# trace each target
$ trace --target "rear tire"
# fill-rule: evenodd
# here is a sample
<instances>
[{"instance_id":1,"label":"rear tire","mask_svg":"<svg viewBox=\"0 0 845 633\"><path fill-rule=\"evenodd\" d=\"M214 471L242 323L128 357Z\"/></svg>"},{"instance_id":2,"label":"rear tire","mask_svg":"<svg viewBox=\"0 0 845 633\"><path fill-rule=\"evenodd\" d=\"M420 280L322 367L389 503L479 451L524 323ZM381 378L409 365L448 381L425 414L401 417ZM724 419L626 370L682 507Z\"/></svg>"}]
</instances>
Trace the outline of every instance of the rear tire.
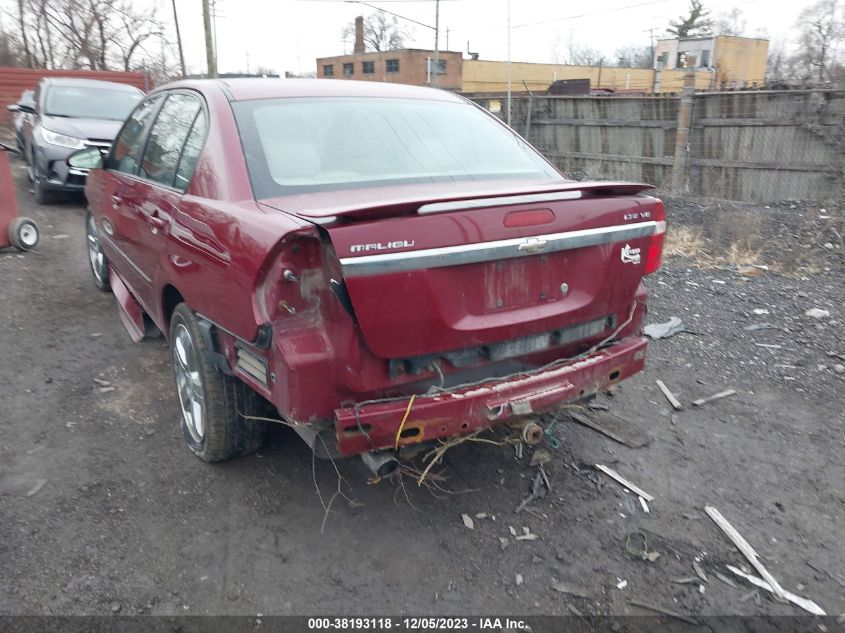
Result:
<instances>
[{"instance_id":1,"label":"rear tire","mask_svg":"<svg viewBox=\"0 0 845 633\"><path fill-rule=\"evenodd\" d=\"M109 272L109 265L107 257L103 251L98 229L94 218L89 209L86 213L86 237L89 265L95 286L102 291L106 292L110 291Z\"/></svg>"},{"instance_id":2,"label":"rear tire","mask_svg":"<svg viewBox=\"0 0 845 633\"><path fill-rule=\"evenodd\" d=\"M259 449L263 443L267 426L267 422L248 419L243 416L260 415L263 411L263 399L238 379L224 374L209 361L207 346L195 315L185 303L179 303L172 314L170 328L170 349L181 415L180 425L184 439L196 456L207 462L216 462L251 453Z\"/></svg>"},{"instance_id":3,"label":"rear tire","mask_svg":"<svg viewBox=\"0 0 845 633\"><path fill-rule=\"evenodd\" d=\"M39 232L37 226L33 220L25 217L17 217L9 224L7 236L9 242L13 247L22 252L32 249L37 245L39 238Z\"/></svg>"}]
</instances>

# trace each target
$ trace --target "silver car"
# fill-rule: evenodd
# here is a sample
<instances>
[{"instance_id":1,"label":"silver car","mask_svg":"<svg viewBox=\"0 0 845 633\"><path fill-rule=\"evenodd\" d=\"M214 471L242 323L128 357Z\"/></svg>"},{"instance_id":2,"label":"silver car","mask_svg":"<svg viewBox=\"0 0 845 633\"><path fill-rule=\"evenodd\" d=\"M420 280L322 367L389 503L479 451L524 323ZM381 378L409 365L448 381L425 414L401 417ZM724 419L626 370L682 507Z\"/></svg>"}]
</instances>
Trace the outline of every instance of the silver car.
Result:
<instances>
[{"instance_id":1,"label":"silver car","mask_svg":"<svg viewBox=\"0 0 845 633\"><path fill-rule=\"evenodd\" d=\"M32 105L18 104L18 112L31 115L24 118L22 126L23 155L27 165L28 175L34 186L36 201L42 204L54 202L57 192L68 191L83 191L87 172L68 168L66 158L77 150L93 146L107 152L125 119L143 95L142 91L126 84L74 78L44 78L39 82Z\"/></svg>"}]
</instances>

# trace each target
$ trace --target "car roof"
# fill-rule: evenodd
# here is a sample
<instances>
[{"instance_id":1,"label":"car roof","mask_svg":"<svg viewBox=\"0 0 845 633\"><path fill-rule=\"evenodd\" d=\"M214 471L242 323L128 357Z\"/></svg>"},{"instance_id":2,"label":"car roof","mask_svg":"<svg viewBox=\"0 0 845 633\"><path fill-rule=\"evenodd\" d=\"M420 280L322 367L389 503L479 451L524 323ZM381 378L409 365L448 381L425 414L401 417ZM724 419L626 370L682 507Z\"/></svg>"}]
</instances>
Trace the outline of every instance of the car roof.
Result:
<instances>
[{"instance_id":1,"label":"car roof","mask_svg":"<svg viewBox=\"0 0 845 633\"><path fill-rule=\"evenodd\" d=\"M138 88L129 84L99 80L68 77L50 77L43 80L49 85L64 85L77 87L106 88L136 92L142 92Z\"/></svg>"},{"instance_id":2,"label":"car roof","mask_svg":"<svg viewBox=\"0 0 845 633\"><path fill-rule=\"evenodd\" d=\"M216 79L179 81L159 88L164 89L181 87L206 90L213 85L219 86L231 101L280 98L327 97L367 97L398 98L460 102L461 98L450 92L431 88L386 82L326 79L236 78L238 79Z\"/></svg>"}]
</instances>

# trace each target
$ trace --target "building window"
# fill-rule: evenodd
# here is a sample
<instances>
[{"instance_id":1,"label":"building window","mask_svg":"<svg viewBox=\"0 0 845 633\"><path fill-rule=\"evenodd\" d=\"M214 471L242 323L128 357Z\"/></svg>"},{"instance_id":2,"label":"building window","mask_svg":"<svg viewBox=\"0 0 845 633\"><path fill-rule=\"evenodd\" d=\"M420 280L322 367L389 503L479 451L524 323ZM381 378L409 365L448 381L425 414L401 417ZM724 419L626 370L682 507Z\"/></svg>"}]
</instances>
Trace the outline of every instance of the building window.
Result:
<instances>
[{"instance_id":1,"label":"building window","mask_svg":"<svg viewBox=\"0 0 845 633\"><path fill-rule=\"evenodd\" d=\"M390 73L394 73L399 72L400 68L400 63L398 59L387 59L386 62L386 72Z\"/></svg>"},{"instance_id":2,"label":"building window","mask_svg":"<svg viewBox=\"0 0 845 633\"><path fill-rule=\"evenodd\" d=\"M441 74L445 74L447 69L447 61L442 59L438 60L438 73Z\"/></svg>"},{"instance_id":3,"label":"building window","mask_svg":"<svg viewBox=\"0 0 845 633\"><path fill-rule=\"evenodd\" d=\"M700 54L699 68L700 67L704 68L709 67L710 61L710 50L703 50Z\"/></svg>"},{"instance_id":4,"label":"building window","mask_svg":"<svg viewBox=\"0 0 845 633\"><path fill-rule=\"evenodd\" d=\"M334 76L334 68L332 64L328 64L323 66L323 73L325 77Z\"/></svg>"},{"instance_id":5,"label":"building window","mask_svg":"<svg viewBox=\"0 0 845 633\"><path fill-rule=\"evenodd\" d=\"M370 61L362 62L362 70L363 74L374 74L375 71L374 66L374 62Z\"/></svg>"},{"instance_id":6,"label":"building window","mask_svg":"<svg viewBox=\"0 0 845 633\"><path fill-rule=\"evenodd\" d=\"M352 76L354 73L354 64L352 63L344 63L343 66L343 72L344 76Z\"/></svg>"}]
</instances>

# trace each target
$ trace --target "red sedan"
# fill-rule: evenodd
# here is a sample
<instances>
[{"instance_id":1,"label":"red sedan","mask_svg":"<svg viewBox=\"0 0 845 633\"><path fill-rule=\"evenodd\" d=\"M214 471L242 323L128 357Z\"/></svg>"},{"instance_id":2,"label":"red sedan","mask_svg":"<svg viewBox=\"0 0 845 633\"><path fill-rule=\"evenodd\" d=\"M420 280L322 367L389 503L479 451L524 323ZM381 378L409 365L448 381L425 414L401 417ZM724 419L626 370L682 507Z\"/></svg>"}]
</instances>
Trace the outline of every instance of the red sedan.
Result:
<instances>
[{"instance_id":1,"label":"red sedan","mask_svg":"<svg viewBox=\"0 0 845 633\"><path fill-rule=\"evenodd\" d=\"M113 291L133 339L164 333L170 344L185 441L199 458L215 462L258 449L268 422L253 418L268 401L320 455L363 454L374 472L388 473L403 446L462 434L585 398L641 370L647 344L640 334L647 296L640 280L659 267L665 229L664 206L642 184L569 181L500 120L457 95L420 87L332 80L210 80L173 83L151 93L135 108L103 162L95 150L82 150L68 161L75 169L92 169L87 182L89 255L95 285Z\"/></svg>"}]
</instances>

